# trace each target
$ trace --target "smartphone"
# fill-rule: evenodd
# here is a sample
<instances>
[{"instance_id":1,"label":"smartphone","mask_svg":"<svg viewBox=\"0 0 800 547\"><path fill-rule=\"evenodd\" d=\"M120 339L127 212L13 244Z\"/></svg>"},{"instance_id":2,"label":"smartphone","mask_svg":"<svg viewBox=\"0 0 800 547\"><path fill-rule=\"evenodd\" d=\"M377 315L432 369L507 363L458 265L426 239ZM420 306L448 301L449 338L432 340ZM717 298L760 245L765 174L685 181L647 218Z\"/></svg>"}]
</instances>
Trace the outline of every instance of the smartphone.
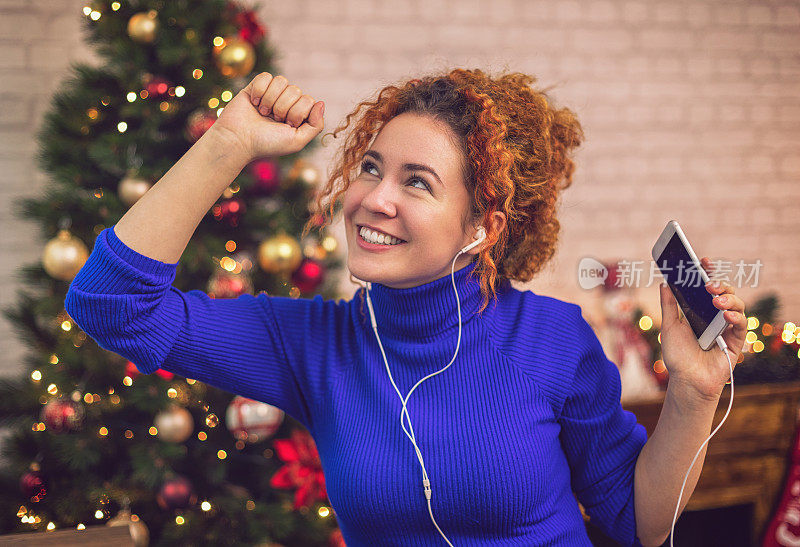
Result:
<instances>
[{"instance_id":1,"label":"smartphone","mask_svg":"<svg viewBox=\"0 0 800 547\"><path fill-rule=\"evenodd\" d=\"M726 326L724 311L714 307L713 298L704 285L710 280L679 224L676 220L669 220L652 249L652 256L665 281L672 292L703 350L709 350Z\"/></svg>"}]
</instances>

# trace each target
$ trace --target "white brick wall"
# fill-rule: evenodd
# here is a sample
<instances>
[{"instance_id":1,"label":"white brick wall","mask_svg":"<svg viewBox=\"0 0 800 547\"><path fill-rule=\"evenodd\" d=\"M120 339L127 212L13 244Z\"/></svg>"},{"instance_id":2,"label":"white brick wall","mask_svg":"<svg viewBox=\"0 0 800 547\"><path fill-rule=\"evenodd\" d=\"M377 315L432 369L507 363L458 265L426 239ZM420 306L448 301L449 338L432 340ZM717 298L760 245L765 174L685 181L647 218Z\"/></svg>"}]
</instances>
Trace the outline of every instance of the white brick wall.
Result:
<instances>
[{"instance_id":1,"label":"white brick wall","mask_svg":"<svg viewBox=\"0 0 800 547\"><path fill-rule=\"evenodd\" d=\"M556 261L541 278L523 287L592 307L594 296L578 288L575 271L578 260L587 254L606 260L648 260L653 241L668 219L679 219L699 254L728 259L761 260L764 264L758 285L737 290L748 301L775 289L783 302L780 320L800 320L800 253L796 252L800 215L800 3L784 0L744 2L595 0L591 1L508 0L488 2L468 0L409 0L389 3L376 0L298 0L267 3L261 15L278 53L278 69L314 97L326 100L327 130L332 130L352 107L380 87L423 71L458 66L518 70L536 75L541 86L557 85L551 93L561 104L577 111L588 138L577 156L576 182L564 197L561 218L564 233ZM0 240L0 306L14 299L16 265L37 260L44 244L34 226L11 216L10 197L38 193L47 179L33 168L34 131L71 59L92 57L80 34L82 1L0 0L0 178L0 230L13 236ZM5 349L0 371L16 369L23 348L4 319L0 319L0 345ZM656 288L639 289L641 304L655 315L660 314ZM326 172L335 144L316 150L314 161ZM355 288L343 273L341 290L349 295Z\"/></svg>"}]
</instances>

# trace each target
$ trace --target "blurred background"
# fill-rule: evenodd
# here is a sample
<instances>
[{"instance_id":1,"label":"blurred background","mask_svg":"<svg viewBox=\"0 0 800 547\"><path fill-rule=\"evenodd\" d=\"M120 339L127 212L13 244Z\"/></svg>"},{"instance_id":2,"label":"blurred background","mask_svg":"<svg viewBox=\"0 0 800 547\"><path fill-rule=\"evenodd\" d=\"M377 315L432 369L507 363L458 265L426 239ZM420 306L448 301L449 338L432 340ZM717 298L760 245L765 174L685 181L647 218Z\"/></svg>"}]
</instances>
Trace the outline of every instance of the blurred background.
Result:
<instances>
[{"instance_id":1,"label":"blurred background","mask_svg":"<svg viewBox=\"0 0 800 547\"><path fill-rule=\"evenodd\" d=\"M678 219L698 255L745 265L744 277L731 280L753 319L746 353L766 356L742 375L753 384L782 384L784 403L781 422L770 433L775 479L770 491L761 494L761 527L774 512L784 475L795 413L800 309L800 258L797 241L800 222L800 4L795 1L753 1L495 0L488 2L457 0L294 0L290 2L238 2L242 9L254 8L248 28L260 27L272 53L268 65L326 105L326 131L332 131L359 102L372 97L379 88L416 76L457 67L517 71L533 74L557 104L575 111L585 131L586 141L576 154L575 181L562 198L560 248L551 264L536 280L515 286L580 304L623 374L623 398L655 401L667 382L658 358L659 274L650 279L651 248L668 220ZM46 243L55 237L54 219L45 231L37 221L19 216L18 198L40 196L53 178L36 164L37 134L74 62L104 63L82 28L109 4L76 0L0 0L0 234L0 308L12 306L29 282L19 268L43 261ZM0 318L0 376L11 377L29 369L24 359L31 346L8 316ZM324 146L309 147L292 175L313 188L324 176L341 140L326 139ZM341 262L326 262L326 295L349 299L357 289ZM341 222L310 253L302 243L304 259L347 257ZM606 265L611 275L602 286L587 290L578 283L578 263L588 256ZM625 279L625 261L642 263L641 279ZM150 73L141 85L173 89L182 82L153 80ZM80 238L90 251L97 224L93 218ZM307 278L321 275L309 265L303 297L319 287ZM620 339L639 349L635 355L617 350ZM256 292L268 285L257 280L247 288ZM776 395L762 393L760 401L775 400ZM214 281L204 287L225 293ZM215 216L230 220L225 208ZM746 499L732 497L732 506Z\"/></svg>"},{"instance_id":2,"label":"blurred background","mask_svg":"<svg viewBox=\"0 0 800 547\"><path fill-rule=\"evenodd\" d=\"M385 85L424 72L458 66L521 71L537 76L539 86L552 86L551 97L577 112L587 137L578 154L574 185L564 194L561 217L563 241L550 269L525 287L582 304L593 299L578 285L577 264L586 255L605 261L651 261L650 248L668 220L678 219L699 256L763 264L755 288L750 281L736 291L748 302L764 291L776 291L782 303L776 319L795 322L800 314L800 253L795 252L800 218L800 106L797 91L800 74L800 8L797 2L547 1L500 0L489 3L448 0L403 1L298 1L265 3L260 13L283 74L317 99L326 100L326 131L331 131L355 105ZM0 204L0 226L7 237L0 240L0 305L11 302L16 282L12 274L19 265L39 257L43 244L35 227L13 216L12 197L37 193L47 178L34 167L34 133L72 59L91 60L95 53L81 37L83 1L5 1L0 8L3 46L0 85L0 155L3 199ZM660 313L656 282L648 288L646 275L636 297L654 316ZM7 321L0 321L0 342L10 358L23 350ZM310 157L324 174L338 142L328 138ZM341 271L341 295L351 295L356 288ZM0 362L0 369L14 368L14 358Z\"/></svg>"}]
</instances>

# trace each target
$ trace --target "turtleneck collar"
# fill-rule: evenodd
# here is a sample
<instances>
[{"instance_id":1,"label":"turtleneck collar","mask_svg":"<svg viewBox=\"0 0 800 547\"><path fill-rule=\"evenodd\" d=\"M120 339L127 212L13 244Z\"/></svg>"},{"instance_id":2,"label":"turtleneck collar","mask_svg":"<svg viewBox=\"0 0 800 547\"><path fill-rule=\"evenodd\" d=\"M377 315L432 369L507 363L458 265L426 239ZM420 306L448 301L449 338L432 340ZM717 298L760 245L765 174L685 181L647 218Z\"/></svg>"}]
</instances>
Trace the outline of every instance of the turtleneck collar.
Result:
<instances>
[{"instance_id":1,"label":"turtleneck collar","mask_svg":"<svg viewBox=\"0 0 800 547\"><path fill-rule=\"evenodd\" d=\"M458 328L458 309L451 276L449 272L445 276L430 282L414 287L402 289L393 288L377 283L371 285L370 296L374 310L379 335L385 334L412 339L429 338L453 328ZM474 260L466 266L454 272L454 278L460 301L462 328L473 315L477 313L482 300L477 272L471 275L478 261ZM371 327L369 320L369 311L364 294L364 309L367 316L367 325Z\"/></svg>"}]
</instances>

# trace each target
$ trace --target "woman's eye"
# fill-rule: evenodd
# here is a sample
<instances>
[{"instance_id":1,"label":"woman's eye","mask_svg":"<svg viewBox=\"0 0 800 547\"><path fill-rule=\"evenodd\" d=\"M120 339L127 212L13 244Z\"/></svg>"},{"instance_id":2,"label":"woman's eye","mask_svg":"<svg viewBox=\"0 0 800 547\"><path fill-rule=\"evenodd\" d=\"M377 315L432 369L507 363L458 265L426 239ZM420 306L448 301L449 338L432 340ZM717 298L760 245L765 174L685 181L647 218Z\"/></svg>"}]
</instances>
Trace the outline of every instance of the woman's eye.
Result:
<instances>
[{"instance_id":1,"label":"woman's eye","mask_svg":"<svg viewBox=\"0 0 800 547\"><path fill-rule=\"evenodd\" d=\"M377 167L371 162L367 160L363 161L361 166L362 170L362 171L366 172L370 169L375 168Z\"/></svg>"},{"instance_id":2,"label":"woman's eye","mask_svg":"<svg viewBox=\"0 0 800 547\"><path fill-rule=\"evenodd\" d=\"M423 189L428 190L426 191L431 192L429 184L425 180L418 176L413 176L410 180L410 184L415 183L419 183L423 185ZM364 160L361 165L362 172L368 173L370 169L377 169L374 163L368 160Z\"/></svg>"},{"instance_id":3,"label":"woman's eye","mask_svg":"<svg viewBox=\"0 0 800 547\"><path fill-rule=\"evenodd\" d=\"M422 178L418 177L414 177L411 179L411 183L418 182L422 184L427 191L430 191L430 188L428 184Z\"/></svg>"}]
</instances>

